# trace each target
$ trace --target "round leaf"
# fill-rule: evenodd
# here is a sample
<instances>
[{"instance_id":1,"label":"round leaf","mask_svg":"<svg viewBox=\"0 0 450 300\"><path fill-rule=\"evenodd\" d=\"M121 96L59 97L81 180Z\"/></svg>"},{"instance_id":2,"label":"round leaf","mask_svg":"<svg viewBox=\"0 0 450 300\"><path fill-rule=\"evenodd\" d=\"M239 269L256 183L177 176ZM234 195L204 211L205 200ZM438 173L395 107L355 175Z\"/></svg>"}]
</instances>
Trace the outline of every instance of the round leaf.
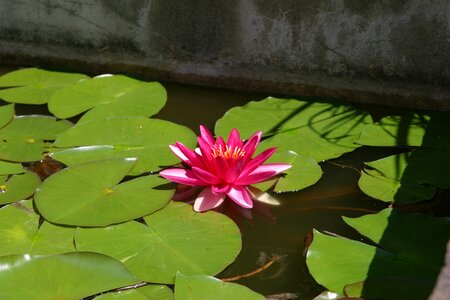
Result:
<instances>
[{"instance_id":1,"label":"round leaf","mask_svg":"<svg viewBox=\"0 0 450 300\"><path fill-rule=\"evenodd\" d=\"M104 228L78 228L75 237L77 249L84 251L93 251L108 255L121 261L138 277L144 281L162 283L174 283L176 271L181 271L186 274L216 274L221 271L235 259L241 248L241 239L239 229L228 217L212 211L200 214L193 211L191 206L183 203L171 202L163 209L145 217L146 225L133 221Z\"/></svg>"},{"instance_id":2,"label":"round leaf","mask_svg":"<svg viewBox=\"0 0 450 300\"><path fill-rule=\"evenodd\" d=\"M244 106L232 108L216 123L215 131L218 136L226 136L234 128L238 128L242 135L248 137L256 131L261 130L266 138L261 144L261 148L277 147L279 151L287 151L291 150L301 155L313 157L317 161L337 157L358 147L354 142L358 137L365 125L372 123L371 117L366 113L352 109L347 106L324 103L316 103L287 99L268 98L259 102L250 102Z\"/></svg>"},{"instance_id":3,"label":"round leaf","mask_svg":"<svg viewBox=\"0 0 450 300\"><path fill-rule=\"evenodd\" d=\"M24 168L23 170L22 164L18 163L7 162L5 161L0 161L0 175L7 175L24 173Z\"/></svg>"},{"instance_id":4,"label":"round leaf","mask_svg":"<svg viewBox=\"0 0 450 300\"><path fill-rule=\"evenodd\" d=\"M172 290L168 287L164 285L155 285L148 285L135 289L127 290L118 292L114 292L103 294L93 299L96 300L116 300L114 299L123 300L173 300L174 296Z\"/></svg>"},{"instance_id":5,"label":"round leaf","mask_svg":"<svg viewBox=\"0 0 450 300\"><path fill-rule=\"evenodd\" d=\"M46 103L54 92L60 88L74 83L81 80L89 78L88 76L81 74L56 72L37 69L35 68L28 68L8 73L0 77L0 87L12 87L12 88L0 90L0 98L8 102L28 104L42 104Z\"/></svg>"},{"instance_id":6,"label":"round leaf","mask_svg":"<svg viewBox=\"0 0 450 300\"><path fill-rule=\"evenodd\" d=\"M37 300L60 299L78 299L123 286L135 284L139 281L119 262L107 256L96 253L85 253L75 252L49 256L13 255L0 257L0 295L0 299L17 300L30 299Z\"/></svg>"},{"instance_id":7,"label":"round leaf","mask_svg":"<svg viewBox=\"0 0 450 300\"><path fill-rule=\"evenodd\" d=\"M238 284L225 282L213 277L201 275L191 276L186 276L180 273L177 273L175 285L175 300L201 300L214 299L218 300L223 299L223 300L234 299L261 300L267 299L262 295L255 292L244 286Z\"/></svg>"},{"instance_id":8,"label":"round leaf","mask_svg":"<svg viewBox=\"0 0 450 300\"><path fill-rule=\"evenodd\" d=\"M14 202L25 199L32 195L35 191L36 187L40 184L40 178L36 173L27 171L23 174L18 174L11 177L5 176L0 176L0 204L4 204Z\"/></svg>"},{"instance_id":9,"label":"round leaf","mask_svg":"<svg viewBox=\"0 0 450 300\"><path fill-rule=\"evenodd\" d=\"M31 201L23 201L13 205L7 205L0 209L0 238L2 241L2 246L0 246L0 256L15 254L56 254L75 251L73 243L74 228L57 226L47 222L43 222L39 228L39 216L33 212Z\"/></svg>"},{"instance_id":10,"label":"round leaf","mask_svg":"<svg viewBox=\"0 0 450 300\"><path fill-rule=\"evenodd\" d=\"M62 224L84 226L103 226L135 219L151 213L164 207L173 195L173 191L164 187L166 180L154 175L141 177L121 183L120 182L136 163L135 159L121 158L88 163L67 168L47 178L37 190L34 198L37 207L42 215L51 222Z\"/></svg>"},{"instance_id":11,"label":"round leaf","mask_svg":"<svg viewBox=\"0 0 450 300\"><path fill-rule=\"evenodd\" d=\"M133 157L139 158L130 175L136 175L146 172L158 170L163 166L171 165L180 161L170 150L168 145L182 140L186 146L191 147L196 146L196 136L192 131L185 127L166 121L141 117L113 117L98 121L84 122L75 126L59 135L54 145L57 147L68 147L89 146L51 153L52 157L70 166L78 163L102 159L114 158Z\"/></svg>"},{"instance_id":12,"label":"round leaf","mask_svg":"<svg viewBox=\"0 0 450 300\"><path fill-rule=\"evenodd\" d=\"M144 82L121 75L103 76L81 81L75 84L59 90L53 94L48 103L50 111L56 116L60 118L66 118L74 116L92 108L80 121L96 120L111 116L150 116L155 114L164 106L167 97L165 89L159 83L153 82Z\"/></svg>"}]
</instances>

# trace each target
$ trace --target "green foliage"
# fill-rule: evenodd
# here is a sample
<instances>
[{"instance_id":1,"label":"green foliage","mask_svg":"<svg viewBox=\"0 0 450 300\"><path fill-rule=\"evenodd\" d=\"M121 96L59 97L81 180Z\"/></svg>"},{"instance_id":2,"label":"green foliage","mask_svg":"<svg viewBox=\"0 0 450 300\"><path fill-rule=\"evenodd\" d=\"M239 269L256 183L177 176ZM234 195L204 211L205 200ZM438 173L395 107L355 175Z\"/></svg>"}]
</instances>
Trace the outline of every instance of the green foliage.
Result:
<instances>
[{"instance_id":1,"label":"green foliage","mask_svg":"<svg viewBox=\"0 0 450 300\"><path fill-rule=\"evenodd\" d=\"M2 268L0 272L0 299L16 300L31 299L37 300L60 299L78 299L126 285L134 284L138 282L136 278L119 262L107 256L98 253L80 252L72 252L63 254L47 256L20 255L0 256L0 264Z\"/></svg>"},{"instance_id":2,"label":"green foliage","mask_svg":"<svg viewBox=\"0 0 450 300\"><path fill-rule=\"evenodd\" d=\"M40 179L37 174L29 171L23 171L23 174L15 174L10 177L7 175L0 175L0 204L5 204L22 200L27 198L34 194L35 190L40 183Z\"/></svg>"},{"instance_id":3,"label":"green foliage","mask_svg":"<svg viewBox=\"0 0 450 300\"><path fill-rule=\"evenodd\" d=\"M164 285L148 285L139 288L122 291L116 292L106 293L102 295L95 298L95 300L156 300L173 300L174 296L172 290L168 287Z\"/></svg>"},{"instance_id":4,"label":"green foliage","mask_svg":"<svg viewBox=\"0 0 450 300\"><path fill-rule=\"evenodd\" d=\"M191 206L183 203L171 202L163 209L144 218L145 224L133 221L103 228L77 228L75 239L78 250L98 252L113 257L122 262L139 278L144 281L160 283L173 283L177 270L187 274L203 274L214 275L221 271L235 259L241 248L241 239L239 229L228 217L212 211L200 214L193 211Z\"/></svg>"},{"instance_id":5,"label":"green foliage","mask_svg":"<svg viewBox=\"0 0 450 300\"><path fill-rule=\"evenodd\" d=\"M175 300L200 300L215 299L220 300L235 299L258 300L263 300L267 298L241 285L233 283L222 282L222 281L213 277L201 275L191 276L187 276L177 272L175 284Z\"/></svg>"},{"instance_id":6,"label":"green foliage","mask_svg":"<svg viewBox=\"0 0 450 300\"><path fill-rule=\"evenodd\" d=\"M354 219L343 218L347 223L376 244L375 246L339 237L333 237L314 231L314 240L308 251L307 258L308 269L317 281L331 291L353 297L393 299L425 299L430 294L440 270L445 253L445 246L450 237L450 220L446 218L438 218L417 214L409 214L390 209L385 209L377 214L369 215Z\"/></svg>"}]
</instances>

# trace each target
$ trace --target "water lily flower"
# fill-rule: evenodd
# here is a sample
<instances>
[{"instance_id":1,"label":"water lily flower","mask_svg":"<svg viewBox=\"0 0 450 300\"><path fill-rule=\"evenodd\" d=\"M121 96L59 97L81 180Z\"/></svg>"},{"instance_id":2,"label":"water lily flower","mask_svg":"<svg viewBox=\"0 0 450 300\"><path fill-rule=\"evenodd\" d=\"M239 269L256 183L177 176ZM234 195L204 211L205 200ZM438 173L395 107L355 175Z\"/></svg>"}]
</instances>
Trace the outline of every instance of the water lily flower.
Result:
<instances>
[{"instance_id":1,"label":"water lily flower","mask_svg":"<svg viewBox=\"0 0 450 300\"><path fill-rule=\"evenodd\" d=\"M289 169L292 165L280 163L263 164L276 150L276 148L270 148L262 152L253 158L252 157L260 141L262 132L258 131L244 143L241 139L238 130L233 128L226 143L222 137L215 139L205 126L200 126L200 135L197 139L199 147L194 151L179 142L169 146L173 153L182 160L185 168L172 168L164 170L159 173L162 177L184 185L202 188L194 203L194 210L200 212L215 208L222 204L227 197L243 208L253 208L253 200L258 200L259 196L250 185L265 181Z\"/></svg>"}]
</instances>

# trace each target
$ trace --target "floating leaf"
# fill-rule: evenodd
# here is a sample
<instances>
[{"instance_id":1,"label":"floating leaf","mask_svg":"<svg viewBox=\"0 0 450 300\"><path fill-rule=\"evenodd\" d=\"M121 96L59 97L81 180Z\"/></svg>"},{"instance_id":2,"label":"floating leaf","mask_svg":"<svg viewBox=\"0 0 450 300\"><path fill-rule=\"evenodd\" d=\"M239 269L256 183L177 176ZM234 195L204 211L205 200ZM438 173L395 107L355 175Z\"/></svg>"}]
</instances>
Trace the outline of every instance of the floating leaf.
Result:
<instances>
[{"instance_id":1,"label":"floating leaf","mask_svg":"<svg viewBox=\"0 0 450 300\"><path fill-rule=\"evenodd\" d=\"M132 157L139 158L130 175L138 175L144 172L157 171L163 166L176 164L179 160L170 150L168 145L180 140L188 147L196 146L196 135L186 127L166 121L141 117L112 117L97 121L83 122L60 134L54 145L58 147L79 147L62 151L54 151L51 156L69 166L80 163L102 159Z\"/></svg>"},{"instance_id":2,"label":"floating leaf","mask_svg":"<svg viewBox=\"0 0 450 300\"><path fill-rule=\"evenodd\" d=\"M446 218L438 218L417 214L409 214L390 209L385 209L377 214L369 215L354 219L344 218L347 223L380 246L377 247L344 238L328 236L315 231L314 240L307 253L307 264L310 271L316 281L331 291L355 297L393 299L426 299L433 287L443 261L447 241L450 237L450 220ZM389 289L379 288L388 285Z\"/></svg>"},{"instance_id":3,"label":"floating leaf","mask_svg":"<svg viewBox=\"0 0 450 300\"><path fill-rule=\"evenodd\" d=\"M24 173L24 168L23 170L22 164L18 163L7 162L5 161L0 161L0 175L4 175L17 174Z\"/></svg>"},{"instance_id":4,"label":"floating leaf","mask_svg":"<svg viewBox=\"0 0 450 300\"><path fill-rule=\"evenodd\" d=\"M422 145L423 138L425 134L427 125L430 120L429 115L417 114L410 114L402 116L387 116L381 119L380 121L373 124L369 124L362 130L360 138L355 142L362 145L375 146L395 146L399 147L412 146L418 146Z\"/></svg>"},{"instance_id":5,"label":"floating leaf","mask_svg":"<svg viewBox=\"0 0 450 300\"><path fill-rule=\"evenodd\" d=\"M0 299L17 300L31 299L36 300L61 299L78 299L123 286L135 284L139 281L119 262L110 257L96 253L75 252L49 256L13 255L0 257L0 295Z\"/></svg>"},{"instance_id":6,"label":"floating leaf","mask_svg":"<svg viewBox=\"0 0 450 300\"><path fill-rule=\"evenodd\" d=\"M27 198L34 194L36 188L40 183L40 178L35 172L25 171L24 174L17 174L10 177L4 175L0 176L0 204L4 204L26 199Z\"/></svg>"},{"instance_id":7,"label":"floating leaf","mask_svg":"<svg viewBox=\"0 0 450 300\"><path fill-rule=\"evenodd\" d=\"M0 90L0 98L8 102L28 104L43 104L47 102L52 94L57 90L65 86L70 85L81 80L90 78L88 76L81 74L56 72L43 70L34 68L28 68L8 73L0 77L0 87L11 87L11 88Z\"/></svg>"},{"instance_id":8,"label":"floating leaf","mask_svg":"<svg viewBox=\"0 0 450 300\"><path fill-rule=\"evenodd\" d=\"M135 289L134 289L111 293L107 293L99 296L94 299L96 300L116 300L114 299L123 300L173 300L174 296L172 290L168 287L164 285L149 285Z\"/></svg>"},{"instance_id":9,"label":"floating leaf","mask_svg":"<svg viewBox=\"0 0 450 300\"><path fill-rule=\"evenodd\" d=\"M136 276L145 281L160 283L173 283L177 270L187 274L216 274L221 271L235 259L241 248L241 238L239 230L235 224L226 216L212 211L205 213L195 213L190 205L177 202L171 202L163 209L143 218L147 225L133 221L104 228L80 228L76 230L75 240L78 250L99 252L115 258L123 262Z\"/></svg>"},{"instance_id":10,"label":"floating leaf","mask_svg":"<svg viewBox=\"0 0 450 300\"><path fill-rule=\"evenodd\" d=\"M103 226L135 219L151 213L165 206L173 194L173 190L161 187L168 182L154 174L119 183L136 163L136 159L124 158L99 161L69 167L47 178L35 193L35 203L41 214L49 221L60 224L84 226Z\"/></svg>"},{"instance_id":11,"label":"floating leaf","mask_svg":"<svg viewBox=\"0 0 450 300\"><path fill-rule=\"evenodd\" d=\"M13 119L15 112L14 108L14 104L8 104L10 105L6 105L0 106L0 128L4 127L6 125Z\"/></svg>"},{"instance_id":12,"label":"floating leaf","mask_svg":"<svg viewBox=\"0 0 450 300\"><path fill-rule=\"evenodd\" d=\"M48 103L50 111L56 116L60 118L66 118L75 116L90 109L93 109L83 116L81 122L101 119L112 116L150 116L155 114L164 106L167 97L165 89L159 83L153 82L144 82L121 75L109 76L103 76L87 80L83 80L59 90L53 94Z\"/></svg>"},{"instance_id":13,"label":"floating leaf","mask_svg":"<svg viewBox=\"0 0 450 300\"><path fill-rule=\"evenodd\" d=\"M364 126L372 122L371 117L367 113L355 110L343 105L339 106L327 103L316 103L287 99L268 98L259 102L250 102L244 106L232 108L216 123L215 130L216 134L220 136L227 135L232 128L238 128L242 135L248 137L258 130L262 130L264 135L267 139L261 143L261 148L277 147L279 151L293 151L303 156L309 156L318 161L337 157L358 147L354 142L358 137Z\"/></svg>"},{"instance_id":14,"label":"floating leaf","mask_svg":"<svg viewBox=\"0 0 450 300\"><path fill-rule=\"evenodd\" d=\"M303 189L316 183L320 178L322 174L322 170L315 160L311 157L302 156L292 151L288 151L286 152L277 152L270 158L268 162L279 162L291 164L292 168L286 171L286 175L280 178L275 186L274 191L278 192L295 191Z\"/></svg>"},{"instance_id":15,"label":"floating leaf","mask_svg":"<svg viewBox=\"0 0 450 300\"><path fill-rule=\"evenodd\" d=\"M45 141L54 140L58 134L66 130L73 125L67 121L57 121L56 118L47 116L32 115L30 116L20 116L16 118L6 126L0 129L0 159L6 160L23 162L40 160L44 149L47 145Z\"/></svg>"},{"instance_id":16,"label":"floating leaf","mask_svg":"<svg viewBox=\"0 0 450 300\"><path fill-rule=\"evenodd\" d=\"M201 275L191 276L186 276L177 272L175 284L175 300L201 300L214 299L218 300L222 299L224 300L233 299L262 300L267 299L262 295L257 293L244 286L238 284L225 282L213 277Z\"/></svg>"},{"instance_id":17,"label":"floating leaf","mask_svg":"<svg viewBox=\"0 0 450 300\"><path fill-rule=\"evenodd\" d=\"M0 256L15 254L56 254L75 251L73 243L74 228L57 226L47 222L43 222L39 227L39 216L33 210L32 205L32 201L22 201L16 204L4 206L0 211L0 239L2 243L0 247Z\"/></svg>"}]
</instances>

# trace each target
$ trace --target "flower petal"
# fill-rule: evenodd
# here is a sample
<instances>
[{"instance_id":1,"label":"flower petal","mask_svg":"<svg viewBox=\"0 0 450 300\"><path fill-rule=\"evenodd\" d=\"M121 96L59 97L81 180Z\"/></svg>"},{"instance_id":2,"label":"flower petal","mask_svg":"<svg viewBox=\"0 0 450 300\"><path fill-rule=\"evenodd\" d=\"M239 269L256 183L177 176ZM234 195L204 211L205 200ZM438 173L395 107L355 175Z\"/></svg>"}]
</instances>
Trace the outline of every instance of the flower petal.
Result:
<instances>
[{"instance_id":1,"label":"flower petal","mask_svg":"<svg viewBox=\"0 0 450 300\"><path fill-rule=\"evenodd\" d=\"M245 176L250 173L266 161L276 150L275 146L274 148L271 148L267 149L258 155L253 159L247 163L241 173L240 177Z\"/></svg>"},{"instance_id":2,"label":"flower petal","mask_svg":"<svg viewBox=\"0 0 450 300\"><path fill-rule=\"evenodd\" d=\"M200 212L206 211L217 207L222 204L226 196L226 194L216 194L211 191L211 188L207 187L202 190L195 201L194 206L195 207L193 207L195 211Z\"/></svg>"},{"instance_id":3,"label":"flower petal","mask_svg":"<svg viewBox=\"0 0 450 300\"><path fill-rule=\"evenodd\" d=\"M220 183L221 181L221 179L215 175L209 172L197 167L192 167L192 171L195 175L198 178L204 182L208 183L210 185L216 185Z\"/></svg>"},{"instance_id":4,"label":"flower petal","mask_svg":"<svg viewBox=\"0 0 450 300\"><path fill-rule=\"evenodd\" d=\"M229 191L230 187L229 185L225 185L223 186L212 186L212 192L216 194L220 194L227 193Z\"/></svg>"},{"instance_id":5,"label":"flower petal","mask_svg":"<svg viewBox=\"0 0 450 300\"><path fill-rule=\"evenodd\" d=\"M261 165L249 174L251 175L261 172L273 171L276 173L274 174L279 174L291 168L293 166L289 164L279 163L270 163L272 164L267 164Z\"/></svg>"},{"instance_id":6,"label":"flower petal","mask_svg":"<svg viewBox=\"0 0 450 300\"><path fill-rule=\"evenodd\" d=\"M243 144L239 134L238 130L234 128L230 133L229 138L228 136L227 144L230 148L234 150L236 147L241 148L243 147Z\"/></svg>"},{"instance_id":7,"label":"flower petal","mask_svg":"<svg viewBox=\"0 0 450 300\"><path fill-rule=\"evenodd\" d=\"M215 139L214 138L210 132L205 126L201 125L200 126L200 135L203 140L211 147L213 147L215 143Z\"/></svg>"},{"instance_id":8,"label":"flower petal","mask_svg":"<svg viewBox=\"0 0 450 300\"><path fill-rule=\"evenodd\" d=\"M159 171L159 175L171 181L191 186L208 186L209 184L203 181L196 177L194 173L190 170L185 169L181 168L174 168L172 169L167 169L160 172Z\"/></svg>"},{"instance_id":9,"label":"flower petal","mask_svg":"<svg viewBox=\"0 0 450 300\"><path fill-rule=\"evenodd\" d=\"M246 142L243 147L243 149L245 152L247 157L250 159L253 155L256 149L256 148L260 141L262 135L262 131L258 131L249 138Z\"/></svg>"},{"instance_id":10,"label":"flower petal","mask_svg":"<svg viewBox=\"0 0 450 300\"><path fill-rule=\"evenodd\" d=\"M262 172L259 172L241 177L237 180L236 180L235 184L240 185L249 185L261 182L267 180L276 175L275 171L266 171Z\"/></svg>"},{"instance_id":11,"label":"flower petal","mask_svg":"<svg viewBox=\"0 0 450 300\"><path fill-rule=\"evenodd\" d=\"M251 208L253 207L253 203L251 198L246 188L242 186L233 186L227 193L228 196L237 204L245 208Z\"/></svg>"},{"instance_id":12,"label":"flower petal","mask_svg":"<svg viewBox=\"0 0 450 300\"><path fill-rule=\"evenodd\" d=\"M268 193L261 190L255 187L248 186L247 188L252 198L253 199L257 201L271 205L273 205L277 206L281 204L280 202Z\"/></svg>"},{"instance_id":13,"label":"flower petal","mask_svg":"<svg viewBox=\"0 0 450 300\"><path fill-rule=\"evenodd\" d=\"M181 152L187 157L188 161L187 163L192 166L193 165L199 166L202 167L204 166L202 159L201 161L201 156L200 156L196 153L181 143L180 142L176 142L176 145Z\"/></svg>"},{"instance_id":14,"label":"flower petal","mask_svg":"<svg viewBox=\"0 0 450 300\"><path fill-rule=\"evenodd\" d=\"M183 153L178 147L177 145L169 145L169 147L174 154L184 162L188 164L188 165L192 165L192 163Z\"/></svg>"}]
</instances>

